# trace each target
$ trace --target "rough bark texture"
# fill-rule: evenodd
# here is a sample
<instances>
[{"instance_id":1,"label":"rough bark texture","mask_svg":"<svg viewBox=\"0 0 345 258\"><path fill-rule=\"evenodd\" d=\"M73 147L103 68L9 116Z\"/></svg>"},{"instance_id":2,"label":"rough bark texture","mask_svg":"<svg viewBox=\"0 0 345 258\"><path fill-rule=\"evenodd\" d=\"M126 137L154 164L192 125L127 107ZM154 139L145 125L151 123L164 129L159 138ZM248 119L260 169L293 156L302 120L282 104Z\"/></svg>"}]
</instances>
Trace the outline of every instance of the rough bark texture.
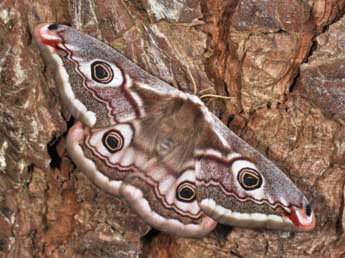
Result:
<instances>
[{"instance_id":1,"label":"rough bark texture","mask_svg":"<svg viewBox=\"0 0 345 258\"><path fill-rule=\"evenodd\" d=\"M173 0L44 0L36 1L2 0L0 4L0 257L238 257L345 257L344 217L345 153L345 31L345 0ZM146 234L150 229L122 200L103 193L75 168L65 152L64 141L68 118L60 104L51 70L47 70L32 36L32 28L40 22L55 22L68 24L103 40L119 50L146 70L182 90L201 96L209 108L219 116L229 127L280 166L308 197L316 210L317 226L313 233L283 233L260 230L249 230L219 226L211 235L199 240L178 238L157 232ZM231 97L225 100L214 95Z\"/></svg>"}]
</instances>

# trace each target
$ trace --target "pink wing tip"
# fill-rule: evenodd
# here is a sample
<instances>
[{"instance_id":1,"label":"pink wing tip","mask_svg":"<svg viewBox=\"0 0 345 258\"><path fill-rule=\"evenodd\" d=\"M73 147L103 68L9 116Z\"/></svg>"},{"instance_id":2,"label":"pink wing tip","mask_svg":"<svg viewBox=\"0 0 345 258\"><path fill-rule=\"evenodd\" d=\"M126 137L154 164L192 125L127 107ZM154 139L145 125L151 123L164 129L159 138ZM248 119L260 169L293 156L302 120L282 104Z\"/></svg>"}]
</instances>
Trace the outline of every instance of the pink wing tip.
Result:
<instances>
[{"instance_id":1,"label":"pink wing tip","mask_svg":"<svg viewBox=\"0 0 345 258\"><path fill-rule=\"evenodd\" d=\"M297 228L302 231L310 231L314 229L315 227L316 222L315 215L313 211L310 206L310 205L305 206L307 207L297 208L291 208L291 212L289 216L290 220L294 223Z\"/></svg>"},{"instance_id":2,"label":"pink wing tip","mask_svg":"<svg viewBox=\"0 0 345 258\"><path fill-rule=\"evenodd\" d=\"M43 23L45 24L40 24L35 27L34 34L37 39L43 44L48 45L56 49L58 44L62 42L62 38L60 37L58 33L59 25L57 24Z\"/></svg>"}]
</instances>

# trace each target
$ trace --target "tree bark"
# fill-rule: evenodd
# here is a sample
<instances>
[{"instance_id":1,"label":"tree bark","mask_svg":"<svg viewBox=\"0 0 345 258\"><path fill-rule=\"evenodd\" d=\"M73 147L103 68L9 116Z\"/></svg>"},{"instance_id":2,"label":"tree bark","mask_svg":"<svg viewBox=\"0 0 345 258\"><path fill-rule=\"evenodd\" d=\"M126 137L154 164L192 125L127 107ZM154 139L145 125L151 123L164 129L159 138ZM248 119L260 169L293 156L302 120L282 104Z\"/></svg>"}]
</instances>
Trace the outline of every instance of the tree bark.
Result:
<instances>
[{"instance_id":1,"label":"tree bark","mask_svg":"<svg viewBox=\"0 0 345 258\"><path fill-rule=\"evenodd\" d=\"M280 0L274 1L256 0L48 0L30 1L2 0L0 4L0 257L184 257L345 257L344 218L345 152L345 17L345 0ZM312 233L286 233L262 230L253 230L220 226L204 239L184 239L154 231L137 216L122 199L107 195L93 185L82 172L75 168L65 151L64 139L70 117L60 103L52 73L45 65L32 35L34 26L43 22L65 23L108 43L147 71L185 92L195 94L236 133L267 156L286 172L311 201L316 213L317 227Z\"/></svg>"}]
</instances>

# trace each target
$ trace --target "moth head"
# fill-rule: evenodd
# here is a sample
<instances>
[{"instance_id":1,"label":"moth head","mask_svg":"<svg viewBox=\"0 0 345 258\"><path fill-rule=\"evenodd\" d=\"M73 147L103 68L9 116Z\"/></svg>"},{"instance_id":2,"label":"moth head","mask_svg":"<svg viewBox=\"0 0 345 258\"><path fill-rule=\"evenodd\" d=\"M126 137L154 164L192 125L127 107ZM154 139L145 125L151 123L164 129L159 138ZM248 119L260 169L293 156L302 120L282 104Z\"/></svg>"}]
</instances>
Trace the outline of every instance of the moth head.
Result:
<instances>
[{"instance_id":1,"label":"moth head","mask_svg":"<svg viewBox=\"0 0 345 258\"><path fill-rule=\"evenodd\" d=\"M46 63L50 64L55 75L60 95L62 99L73 116L89 127L98 126L109 126L112 118L117 119L113 114L114 106L113 100L126 94L120 89L126 82L129 83L129 79L125 78L124 72L116 62L119 59L114 49L91 37L67 26L59 24L40 24L35 29L35 36L42 50L43 56L46 60ZM122 104L126 110L131 111L132 105L123 96Z\"/></svg>"},{"instance_id":2,"label":"moth head","mask_svg":"<svg viewBox=\"0 0 345 258\"><path fill-rule=\"evenodd\" d=\"M315 225L315 217L312 209L309 203L303 194L285 174L271 162L258 153L250 158L245 157L238 153L230 153L226 158L219 155L207 155L198 160L196 168L197 186L198 191L197 195L201 207L207 215L222 223L236 226L249 227L262 227L292 231L307 231L313 229Z\"/></svg>"}]
</instances>

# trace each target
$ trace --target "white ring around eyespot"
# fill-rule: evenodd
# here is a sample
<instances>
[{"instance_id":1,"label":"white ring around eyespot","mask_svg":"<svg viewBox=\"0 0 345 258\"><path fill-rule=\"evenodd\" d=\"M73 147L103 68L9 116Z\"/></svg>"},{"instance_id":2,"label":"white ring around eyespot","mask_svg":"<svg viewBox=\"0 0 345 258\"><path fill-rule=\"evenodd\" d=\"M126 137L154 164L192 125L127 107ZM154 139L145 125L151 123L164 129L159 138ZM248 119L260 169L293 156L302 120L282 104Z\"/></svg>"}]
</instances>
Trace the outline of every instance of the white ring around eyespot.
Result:
<instances>
[{"instance_id":1,"label":"white ring around eyespot","mask_svg":"<svg viewBox=\"0 0 345 258\"><path fill-rule=\"evenodd\" d=\"M247 160L242 159L238 159L233 162L231 168L235 176L237 177L238 173L244 168L249 168L258 171L258 170L255 165L251 162Z\"/></svg>"},{"instance_id":2,"label":"white ring around eyespot","mask_svg":"<svg viewBox=\"0 0 345 258\"><path fill-rule=\"evenodd\" d=\"M90 138L88 140L89 145L96 149L99 154L105 157L109 160L109 162L113 164L117 164L122 158L133 138L134 134L134 132L132 128L129 124L119 124L119 125L96 131L94 131ZM123 138L124 142L122 147L119 151L114 153L110 153L107 148L103 145L102 139L104 135L108 132L114 130L115 130L119 132Z\"/></svg>"},{"instance_id":3,"label":"white ring around eyespot","mask_svg":"<svg viewBox=\"0 0 345 258\"><path fill-rule=\"evenodd\" d=\"M266 195L264 191L265 182L265 178L262 175L258 170L256 166L251 162L247 160L243 159L238 159L240 160L235 160L232 164L231 168L231 172L232 172L235 184L238 193L245 193L246 196L250 196L254 199L259 200L265 199ZM250 190L245 190L241 185L238 180L238 174L243 168L248 168L256 171L260 175L262 179L262 183L260 187L256 189Z\"/></svg>"},{"instance_id":4,"label":"white ring around eyespot","mask_svg":"<svg viewBox=\"0 0 345 258\"><path fill-rule=\"evenodd\" d=\"M96 87L106 87L104 86L113 87L118 87L124 84L124 78L122 72L119 67L112 63L105 61L101 59L95 59L88 62L84 62L79 60L79 70L88 78L91 83L90 87L91 86ZM112 80L107 83L100 83L92 79L91 68L91 67L94 62L103 62L110 66L111 70L112 70L113 76Z\"/></svg>"}]
</instances>

